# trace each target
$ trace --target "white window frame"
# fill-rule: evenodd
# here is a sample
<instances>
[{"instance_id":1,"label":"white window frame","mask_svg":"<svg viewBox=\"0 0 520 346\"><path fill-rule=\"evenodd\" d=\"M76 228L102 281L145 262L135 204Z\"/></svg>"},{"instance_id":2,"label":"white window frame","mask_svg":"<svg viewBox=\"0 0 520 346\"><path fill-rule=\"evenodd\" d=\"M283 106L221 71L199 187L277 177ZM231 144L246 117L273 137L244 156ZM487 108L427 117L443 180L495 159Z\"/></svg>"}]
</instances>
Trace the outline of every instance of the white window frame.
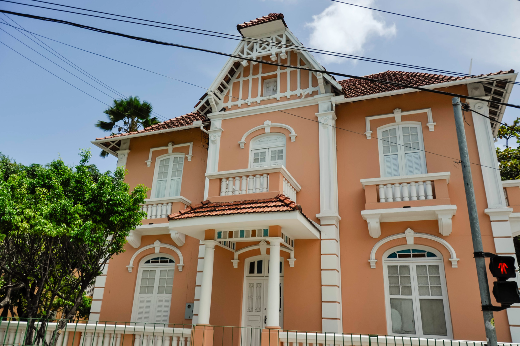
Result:
<instances>
[{"instance_id":1,"label":"white window frame","mask_svg":"<svg viewBox=\"0 0 520 346\"><path fill-rule=\"evenodd\" d=\"M383 131L393 127L410 126L417 126L418 128L419 139L422 164L423 166L423 174L427 174L427 168L425 156L424 145L424 139L421 122L414 122L409 121L405 122L393 123L378 127L377 131L378 143L379 156L380 170L380 177L386 177L385 172L385 166L384 161L382 133ZM404 145L402 141L402 135L400 129L398 132L398 156L399 164L400 176L404 176L405 164L405 158Z\"/></svg>"},{"instance_id":2,"label":"white window frame","mask_svg":"<svg viewBox=\"0 0 520 346\"><path fill-rule=\"evenodd\" d=\"M185 163L185 153L173 153L171 154L165 154L157 157L155 161L154 173L152 186L152 190L150 195L150 199L166 199L173 198L181 196L182 186L182 178L184 173ZM166 196L163 198L156 198L155 196L157 188L157 178L159 171L159 162L163 159L168 157L181 157L183 162L183 167L182 174L180 178L180 184L181 188L178 196ZM169 186L170 180L169 178L166 187L166 191L169 191ZM170 169L167 173L170 174Z\"/></svg>"},{"instance_id":3,"label":"white window frame","mask_svg":"<svg viewBox=\"0 0 520 346\"><path fill-rule=\"evenodd\" d=\"M132 308L131 321L136 322L138 310L138 306L139 290L143 269L174 269L174 275L173 279L175 279L175 267L177 263L174 257L168 254L162 253L153 253L142 258L139 263L138 272L136 279L134 292L134 296ZM174 261L174 263L162 264L145 264L146 261L157 257L165 257L170 259ZM171 300L170 302L170 310L171 308ZM173 295L173 289L172 291L172 297ZM152 323L151 321L147 323Z\"/></svg>"},{"instance_id":4,"label":"white window frame","mask_svg":"<svg viewBox=\"0 0 520 346\"><path fill-rule=\"evenodd\" d=\"M407 337L415 337L449 339L453 337L449 299L447 289L444 267L444 260L441 252L431 247L413 244L415 245L404 245L393 247L384 252L382 259L383 263L384 288L385 298L385 305L387 325L387 334L391 335ZM419 295L412 291L412 296L410 296L414 302L414 317L416 334L401 334L393 333L392 328L391 311L388 274L388 266L398 264L419 265L438 264L441 282L442 296L444 307L447 335L424 335L422 332L422 324L420 312L420 305L415 303L420 299ZM422 250L434 253L438 257L434 258L418 258L404 259L400 258L394 259L388 259L387 256L394 252L408 249L415 249Z\"/></svg>"},{"instance_id":5,"label":"white window frame","mask_svg":"<svg viewBox=\"0 0 520 346\"><path fill-rule=\"evenodd\" d=\"M250 143L249 164L249 168L268 167L272 167L271 162L271 150L283 149L283 161L282 166L286 166L286 143L287 137L282 133L270 133L266 134L262 134L251 139ZM285 140L285 145L283 146L270 147L268 146L260 148L253 148L255 141L266 137L270 137L272 136L281 137L283 136ZM266 150L266 166L261 166L255 167L253 162L254 158L254 153L262 150Z\"/></svg>"},{"instance_id":6,"label":"white window frame","mask_svg":"<svg viewBox=\"0 0 520 346\"><path fill-rule=\"evenodd\" d=\"M278 86L278 78L276 77L274 78L264 79L263 84L263 90L262 96L265 97L275 96L277 94ZM270 94L267 93L267 91L268 87L272 87L272 84L274 84L274 93Z\"/></svg>"}]
</instances>

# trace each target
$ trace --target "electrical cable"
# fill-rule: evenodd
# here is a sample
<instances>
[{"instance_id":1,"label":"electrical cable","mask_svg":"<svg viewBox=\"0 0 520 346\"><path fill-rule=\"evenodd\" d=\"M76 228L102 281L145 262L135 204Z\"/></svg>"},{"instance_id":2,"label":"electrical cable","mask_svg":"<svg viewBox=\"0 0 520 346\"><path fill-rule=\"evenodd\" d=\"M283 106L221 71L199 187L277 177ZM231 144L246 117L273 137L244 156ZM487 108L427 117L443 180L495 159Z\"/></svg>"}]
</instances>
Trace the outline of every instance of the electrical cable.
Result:
<instances>
[{"instance_id":1,"label":"electrical cable","mask_svg":"<svg viewBox=\"0 0 520 346\"><path fill-rule=\"evenodd\" d=\"M94 99L110 107L108 104L95 97L83 90L78 87L67 81L50 71L45 68L32 60L8 45L0 40L0 43L18 54L29 61L41 68L52 75L66 83L85 94Z\"/></svg>"},{"instance_id":2,"label":"electrical cable","mask_svg":"<svg viewBox=\"0 0 520 346\"><path fill-rule=\"evenodd\" d=\"M7 47L23 57L46 71L61 80L70 85L94 99L108 106L109 105L86 92L51 72L43 67L12 48L6 44L0 41L0 43L5 45ZM460 163L460 160L446 155L440 154L422 149L419 150L432 155L433 155L453 160L454 163ZM308 118L285 111L281 110L277 110L278 112L286 114L305 120L314 122L320 124L318 120ZM367 134L347 129L333 125L326 124L338 130L346 131L351 133L365 136ZM496 169L496 168L472 162L471 164L487 168ZM195 84L184 82L186 83L200 88L204 88ZM379 140L383 140L376 136L375 139ZM397 143L398 146L403 144Z\"/></svg>"},{"instance_id":3,"label":"electrical cable","mask_svg":"<svg viewBox=\"0 0 520 346\"><path fill-rule=\"evenodd\" d=\"M422 18L397 13L378 9L351 3L349 3L337 0L331 0L331 1L361 8L368 9L374 11L385 13L412 19L424 21L437 24L458 28L473 31L494 35L503 37L516 39L520 39L520 37L492 32L483 30L456 25Z\"/></svg>"},{"instance_id":4,"label":"electrical cable","mask_svg":"<svg viewBox=\"0 0 520 346\"><path fill-rule=\"evenodd\" d=\"M25 29L21 29L7 23L0 22L0 24L11 26L13 28L20 31L21 30L28 32L32 34L49 40L81 51L94 55L126 65L132 67L154 74L173 80L206 90L207 88L185 81L154 71L135 65L131 64L97 53L72 45L59 41L37 33L29 31Z\"/></svg>"},{"instance_id":5,"label":"electrical cable","mask_svg":"<svg viewBox=\"0 0 520 346\"><path fill-rule=\"evenodd\" d=\"M422 91L450 96L459 97L486 102L490 101L481 98L458 94L444 91L436 90L410 85L403 83L391 81L336 72L304 67L294 66L249 58L203 48L156 40L143 37L135 36L94 27L58 19L33 15L5 10L0 10L0 12L11 14L23 17L63 24L100 33L122 37L138 41L156 44L159 45L175 47L229 57L242 60L269 65L303 70L316 73L322 73L372 82L390 85ZM496 101L492 103L520 109L519 105Z\"/></svg>"},{"instance_id":6,"label":"electrical cable","mask_svg":"<svg viewBox=\"0 0 520 346\"><path fill-rule=\"evenodd\" d=\"M35 5L27 4L9 0L0 0L0 1L22 5L69 13L122 22L153 27L209 36L213 37L229 39L241 41L245 39L238 35L230 34L168 23L105 12L93 10L77 7L38 0L28 0L37 2L70 8L113 16L137 20L171 26L166 27L110 18L82 13ZM312 53L375 63L383 64L405 68L416 69L426 71L433 73L448 74L455 75L461 77L466 77L470 76L483 79L483 80L496 81L496 79L488 76L474 76L463 73L413 65L404 63L395 62L372 58L353 55L349 54L323 50L315 48L300 46L302 47L278 43L276 46L284 47L300 51L304 51ZM249 40L268 44L273 44L273 42L266 40L254 38L248 38ZM506 81L506 83L520 84L520 83L512 81ZM172 27L177 27L185 30L173 28Z\"/></svg>"}]
</instances>

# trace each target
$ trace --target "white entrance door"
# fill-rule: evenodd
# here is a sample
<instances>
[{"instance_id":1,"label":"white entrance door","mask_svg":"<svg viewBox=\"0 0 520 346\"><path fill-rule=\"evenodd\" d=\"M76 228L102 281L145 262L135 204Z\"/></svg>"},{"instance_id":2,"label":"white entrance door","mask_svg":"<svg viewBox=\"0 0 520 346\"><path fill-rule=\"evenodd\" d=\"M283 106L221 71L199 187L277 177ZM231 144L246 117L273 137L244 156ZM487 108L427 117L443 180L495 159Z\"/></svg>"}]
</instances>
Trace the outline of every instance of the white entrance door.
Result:
<instances>
[{"instance_id":1,"label":"white entrance door","mask_svg":"<svg viewBox=\"0 0 520 346\"><path fill-rule=\"evenodd\" d=\"M246 292L244 304L245 304L245 327L246 338L242 339L247 342L246 345L251 346L259 346L260 342L261 330L266 327L267 317L267 298L268 276L268 257L260 259L252 260L247 264L246 273ZM281 271L280 288L280 302L279 306L280 320L280 327L283 327L283 263L280 262Z\"/></svg>"},{"instance_id":2,"label":"white entrance door","mask_svg":"<svg viewBox=\"0 0 520 346\"><path fill-rule=\"evenodd\" d=\"M154 323L169 324L169 319L172 293L174 270L174 260L164 257L154 257L141 263L136 285L136 294L134 302L132 321L143 323Z\"/></svg>"}]
</instances>

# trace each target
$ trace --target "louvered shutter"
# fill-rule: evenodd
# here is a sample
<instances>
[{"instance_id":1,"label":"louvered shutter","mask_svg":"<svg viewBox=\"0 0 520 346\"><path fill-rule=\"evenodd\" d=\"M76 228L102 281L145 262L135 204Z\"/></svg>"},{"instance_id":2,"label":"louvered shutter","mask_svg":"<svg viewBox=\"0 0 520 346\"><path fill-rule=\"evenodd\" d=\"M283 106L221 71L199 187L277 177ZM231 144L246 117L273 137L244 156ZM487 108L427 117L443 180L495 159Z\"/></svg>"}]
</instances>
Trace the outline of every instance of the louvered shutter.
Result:
<instances>
[{"instance_id":1,"label":"louvered shutter","mask_svg":"<svg viewBox=\"0 0 520 346\"><path fill-rule=\"evenodd\" d=\"M383 130L379 139L381 142L381 146L383 157L383 172L385 177L400 176L399 157L398 132L399 128L396 126Z\"/></svg>"},{"instance_id":2,"label":"louvered shutter","mask_svg":"<svg viewBox=\"0 0 520 346\"><path fill-rule=\"evenodd\" d=\"M170 180L169 193L169 197L173 197L180 196L181 187L181 183L183 168L183 163L184 157L177 156L172 158L172 162L170 172Z\"/></svg>"},{"instance_id":3,"label":"louvered shutter","mask_svg":"<svg viewBox=\"0 0 520 346\"><path fill-rule=\"evenodd\" d=\"M155 192L155 198L163 198L166 196L166 192L170 162L170 158L169 157L160 160L156 179Z\"/></svg>"},{"instance_id":4,"label":"louvered shutter","mask_svg":"<svg viewBox=\"0 0 520 346\"><path fill-rule=\"evenodd\" d=\"M404 154L404 175L410 175L421 174L426 173L425 168L424 159L424 155L421 132L419 126L401 126L400 130L402 138L402 150L401 150Z\"/></svg>"}]
</instances>

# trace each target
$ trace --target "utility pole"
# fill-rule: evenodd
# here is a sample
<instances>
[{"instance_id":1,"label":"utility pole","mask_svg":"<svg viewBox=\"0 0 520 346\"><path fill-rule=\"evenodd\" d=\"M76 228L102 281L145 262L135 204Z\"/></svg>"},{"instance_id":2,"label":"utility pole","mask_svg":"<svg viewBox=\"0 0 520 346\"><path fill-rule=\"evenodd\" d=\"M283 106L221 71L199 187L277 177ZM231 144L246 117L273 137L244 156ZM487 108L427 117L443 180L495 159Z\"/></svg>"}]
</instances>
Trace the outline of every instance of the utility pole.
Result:
<instances>
[{"instance_id":1,"label":"utility pole","mask_svg":"<svg viewBox=\"0 0 520 346\"><path fill-rule=\"evenodd\" d=\"M465 133L460 99L455 96L452 100L454 112L457 135L465 189L474 252L482 307L488 346L497 346L497 339L494 324L493 312L488 309L491 305L490 296L485 259L484 255L475 197L468 151Z\"/></svg>"}]
</instances>

